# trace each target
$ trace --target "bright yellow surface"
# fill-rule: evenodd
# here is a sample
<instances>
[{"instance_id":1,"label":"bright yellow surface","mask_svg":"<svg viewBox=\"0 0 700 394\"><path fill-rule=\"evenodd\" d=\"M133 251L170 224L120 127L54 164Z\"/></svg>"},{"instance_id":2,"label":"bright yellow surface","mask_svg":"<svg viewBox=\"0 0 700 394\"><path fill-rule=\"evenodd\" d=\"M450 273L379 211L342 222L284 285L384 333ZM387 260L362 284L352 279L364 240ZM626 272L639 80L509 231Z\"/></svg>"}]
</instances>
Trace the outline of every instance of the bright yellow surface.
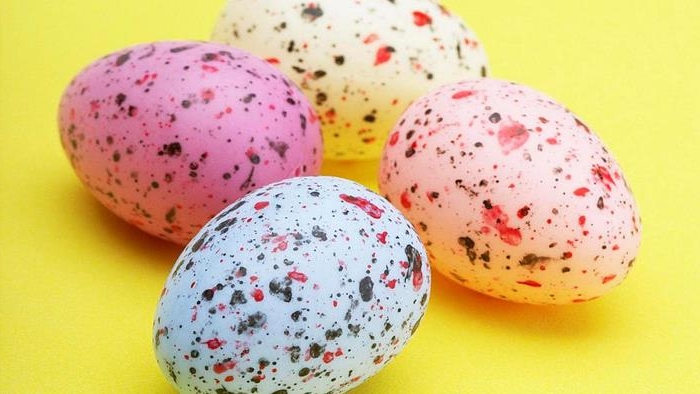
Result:
<instances>
[{"instance_id":1,"label":"bright yellow surface","mask_svg":"<svg viewBox=\"0 0 700 394\"><path fill-rule=\"evenodd\" d=\"M510 304L480 296L436 276L430 306L421 328L402 354L355 393L439 393L578 392L583 393L700 392L700 186L700 1L631 1L450 1L444 2L463 15L484 42L492 64L493 75L531 85L567 104L593 127L619 160L640 204L644 225L642 249L634 270L623 285L601 300L571 307L533 307ZM0 11L0 393L174 393L156 367L151 348L151 321L159 292L180 248L141 234L104 210L79 183L60 147L55 119L59 97L72 76L95 58L134 43L162 39L206 39L223 2L178 0L158 1L41 1L1 0ZM375 187L375 165L326 165L325 173L343 174Z\"/></svg>"}]
</instances>

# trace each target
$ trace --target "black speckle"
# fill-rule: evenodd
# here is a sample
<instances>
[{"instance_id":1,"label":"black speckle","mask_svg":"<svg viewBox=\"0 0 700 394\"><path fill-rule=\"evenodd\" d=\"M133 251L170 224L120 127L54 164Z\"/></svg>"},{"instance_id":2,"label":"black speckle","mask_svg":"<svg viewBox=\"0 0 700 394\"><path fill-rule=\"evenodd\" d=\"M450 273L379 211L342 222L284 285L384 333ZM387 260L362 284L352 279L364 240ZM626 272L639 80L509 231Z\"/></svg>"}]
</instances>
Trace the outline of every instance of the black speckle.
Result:
<instances>
[{"instance_id":1,"label":"black speckle","mask_svg":"<svg viewBox=\"0 0 700 394\"><path fill-rule=\"evenodd\" d=\"M248 316L245 320L241 321L238 325L237 332L239 335L246 331L250 328L253 329L262 327L266 322L267 319L265 314L261 312L257 312Z\"/></svg>"},{"instance_id":2,"label":"black speckle","mask_svg":"<svg viewBox=\"0 0 700 394\"><path fill-rule=\"evenodd\" d=\"M246 304L247 300L244 294L241 290L235 290L232 295L231 299L229 303L233 306L233 305Z\"/></svg>"},{"instance_id":3,"label":"black speckle","mask_svg":"<svg viewBox=\"0 0 700 394\"><path fill-rule=\"evenodd\" d=\"M201 60L204 62L209 62L218 59L218 55L214 53L206 53L202 55Z\"/></svg>"},{"instance_id":4,"label":"black speckle","mask_svg":"<svg viewBox=\"0 0 700 394\"><path fill-rule=\"evenodd\" d=\"M373 123L377 120L376 119L375 115L371 114L367 114L369 115L365 115L363 119L364 121L369 123Z\"/></svg>"},{"instance_id":5,"label":"black speckle","mask_svg":"<svg viewBox=\"0 0 700 394\"><path fill-rule=\"evenodd\" d=\"M485 209L491 210L493 208L492 204L490 200L484 200L483 203Z\"/></svg>"},{"instance_id":6,"label":"black speckle","mask_svg":"<svg viewBox=\"0 0 700 394\"><path fill-rule=\"evenodd\" d=\"M458 239L458 243L462 246L468 249L472 249L475 247L475 243L470 237L464 236L466 237L461 237Z\"/></svg>"},{"instance_id":7,"label":"black speckle","mask_svg":"<svg viewBox=\"0 0 700 394\"><path fill-rule=\"evenodd\" d=\"M115 101L118 106L121 106L124 102L126 99L126 95L122 93L119 93L116 97Z\"/></svg>"},{"instance_id":8,"label":"black speckle","mask_svg":"<svg viewBox=\"0 0 700 394\"><path fill-rule=\"evenodd\" d=\"M297 363L299 360L299 356L300 358L301 351L300 347L295 345L290 347L289 348L290 355L290 359L292 363Z\"/></svg>"},{"instance_id":9,"label":"black speckle","mask_svg":"<svg viewBox=\"0 0 700 394\"><path fill-rule=\"evenodd\" d=\"M331 330L327 330L325 334L325 338L328 340L333 340L341 336L343 331L341 328L337 328L339 329Z\"/></svg>"},{"instance_id":10,"label":"black speckle","mask_svg":"<svg viewBox=\"0 0 700 394\"><path fill-rule=\"evenodd\" d=\"M241 99L242 101L243 102L247 104L251 103L252 101L256 96L256 94L254 93L250 93Z\"/></svg>"},{"instance_id":11,"label":"black speckle","mask_svg":"<svg viewBox=\"0 0 700 394\"><path fill-rule=\"evenodd\" d=\"M345 60L344 56L340 55L339 56L335 56L334 59L336 65L343 65Z\"/></svg>"},{"instance_id":12,"label":"black speckle","mask_svg":"<svg viewBox=\"0 0 700 394\"><path fill-rule=\"evenodd\" d=\"M409 147L405 152L405 157L408 158L412 157L416 152L414 148L413 147Z\"/></svg>"},{"instance_id":13,"label":"black speckle","mask_svg":"<svg viewBox=\"0 0 700 394\"><path fill-rule=\"evenodd\" d=\"M281 157L279 158L285 159L286 153L289 148L289 146L286 142L282 141L275 141L269 140L268 143L269 147L274 151Z\"/></svg>"},{"instance_id":14,"label":"black speckle","mask_svg":"<svg viewBox=\"0 0 700 394\"><path fill-rule=\"evenodd\" d=\"M172 223L175 221L176 213L176 209L177 208L173 207L169 209L165 215L165 218L168 223Z\"/></svg>"},{"instance_id":15,"label":"black speckle","mask_svg":"<svg viewBox=\"0 0 700 394\"><path fill-rule=\"evenodd\" d=\"M359 283L359 289L362 301L369 302L373 297L373 287L374 285L372 280L369 276L365 276Z\"/></svg>"},{"instance_id":16,"label":"black speckle","mask_svg":"<svg viewBox=\"0 0 700 394\"><path fill-rule=\"evenodd\" d=\"M501 118L500 114L496 112L493 112L489 117L489 121L492 123L496 123L500 122Z\"/></svg>"},{"instance_id":17,"label":"black speckle","mask_svg":"<svg viewBox=\"0 0 700 394\"><path fill-rule=\"evenodd\" d=\"M304 9L301 14L304 19L310 22L312 22L319 18L323 16L323 10L317 5L310 5Z\"/></svg>"},{"instance_id":18,"label":"black speckle","mask_svg":"<svg viewBox=\"0 0 700 394\"><path fill-rule=\"evenodd\" d=\"M131 51L130 51L123 54L119 55L117 59L116 60L115 64L117 67L121 66L125 63L130 60Z\"/></svg>"},{"instance_id":19,"label":"black speckle","mask_svg":"<svg viewBox=\"0 0 700 394\"><path fill-rule=\"evenodd\" d=\"M205 301L210 301L213 299L214 291L211 289L206 289L202 294L202 299L207 300Z\"/></svg>"},{"instance_id":20,"label":"black speckle","mask_svg":"<svg viewBox=\"0 0 700 394\"><path fill-rule=\"evenodd\" d=\"M325 350L325 346L314 342L310 345L309 349L310 355L313 358L317 358L321 356Z\"/></svg>"},{"instance_id":21,"label":"black speckle","mask_svg":"<svg viewBox=\"0 0 700 394\"><path fill-rule=\"evenodd\" d=\"M187 100L182 100L181 105L182 107L186 109L190 107L191 105L191 101Z\"/></svg>"},{"instance_id":22,"label":"black speckle","mask_svg":"<svg viewBox=\"0 0 700 394\"><path fill-rule=\"evenodd\" d=\"M284 279L274 279L269 282L269 292L285 302L290 302L292 298L291 279L287 277L282 278Z\"/></svg>"},{"instance_id":23,"label":"black speckle","mask_svg":"<svg viewBox=\"0 0 700 394\"><path fill-rule=\"evenodd\" d=\"M327 236L325 231L321 229L318 225L315 225L312 230L312 235L316 238L322 241L326 241L327 240Z\"/></svg>"},{"instance_id":24,"label":"black speckle","mask_svg":"<svg viewBox=\"0 0 700 394\"><path fill-rule=\"evenodd\" d=\"M173 48L170 49L170 52L173 53L179 53L193 48L197 46L195 45L188 45L184 46L181 46Z\"/></svg>"},{"instance_id":25,"label":"black speckle","mask_svg":"<svg viewBox=\"0 0 700 394\"><path fill-rule=\"evenodd\" d=\"M206 232L192 245L191 250L194 253L200 250L204 244L208 235L208 232Z\"/></svg>"}]
</instances>

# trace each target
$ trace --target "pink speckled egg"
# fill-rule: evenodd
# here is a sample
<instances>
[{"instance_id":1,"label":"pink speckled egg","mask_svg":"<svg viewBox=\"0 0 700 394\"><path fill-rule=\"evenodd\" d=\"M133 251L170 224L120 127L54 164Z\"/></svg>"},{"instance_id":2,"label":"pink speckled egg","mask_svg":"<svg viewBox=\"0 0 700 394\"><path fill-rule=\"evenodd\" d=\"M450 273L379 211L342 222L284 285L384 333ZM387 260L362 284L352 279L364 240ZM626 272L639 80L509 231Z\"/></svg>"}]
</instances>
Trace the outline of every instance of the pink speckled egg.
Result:
<instances>
[{"instance_id":1,"label":"pink speckled egg","mask_svg":"<svg viewBox=\"0 0 700 394\"><path fill-rule=\"evenodd\" d=\"M447 85L431 92L411 105L393 130L385 147L380 169L379 188L416 226L437 270L458 283L485 294L512 301L537 304L564 304L586 301L601 296L619 284L626 276L635 259L640 243L640 218L636 204L619 166L597 136L577 116L545 95L525 86L493 79L482 79Z\"/></svg>"},{"instance_id":2,"label":"pink speckled egg","mask_svg":"<svg viewBox=\"0 0 700 394\"><path fill-rule=\"evenodd\" d=\"M454 14L436 1L428 0L314 0L227 0L221 16L213 29L212 39L246 49L276 65L292 78L312 100L322 123L327 158L339 160L358 159L378 159L389 131L409 103L429 90L447 83L486 75L488 71L487 59L482 43L459 15Z\"/></svg>"},{"instance_id":3,"label":"pink speckled egg","mask_svg":"<svg viewBox=\"0 0 700 394\"><path fill-rule=\"evenodd\" d=\"M268 63L240 50L219 44L199 42L153 42L124 49L97 60L77 75L64 92L59 109L59 125L62 145L77 175L98 200L121 218L149 233L183 245L219 210L255 188L289 177L319 174L323 151L320 125L310 104L294 84Z\"/></svg>"}]
</instances>

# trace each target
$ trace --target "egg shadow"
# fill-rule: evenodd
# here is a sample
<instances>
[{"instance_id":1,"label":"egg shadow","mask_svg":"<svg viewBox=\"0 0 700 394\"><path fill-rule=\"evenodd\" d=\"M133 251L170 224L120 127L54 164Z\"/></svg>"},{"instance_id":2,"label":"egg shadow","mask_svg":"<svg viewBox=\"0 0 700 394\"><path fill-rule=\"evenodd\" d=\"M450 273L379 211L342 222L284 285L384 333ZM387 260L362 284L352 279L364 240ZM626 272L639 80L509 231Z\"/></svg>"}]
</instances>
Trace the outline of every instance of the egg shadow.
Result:
<instances>
[{"instance_id":1,"label":"egg shadow","mask_svg":"<svg viewBox=\"0 0 700 394\"><path fill-rule=\"evenodd\" d=\"M90 230L104 235L105 247L113 249L128 249L129 254L144 256L144 259L138 259L138 268L143 268L141 261L145 260L153 263L151 267L168 272L182 250L183 246L163 240L142 231L118 217L91 195L85 187L77 182L64 182L52 188L57 205L56 209L63 211L63 215L69 217L71 221L75 221L86 226L98 226ZM125 263L132 262L136 263L135 259L124 259ZM74 218L83 218L78 220Z\"/></svg>"},{"instance_id":2,"label":"egg shadow","mask_svg":"<svg viewBox=\"0 0 700 394\"><path fill-rule=\"evenodd\" d=\"M582 304L566 305L535 305L510 302L485 295L462 286L434 271L432 276L431 303L436 313L449 315L471 320L491 330L500 330L522 336L552 338L557 337L567 340L577 340L600 335L611 327L610 311L602 307L601 301L593 301Z\"/></svg>"}]
</instances>

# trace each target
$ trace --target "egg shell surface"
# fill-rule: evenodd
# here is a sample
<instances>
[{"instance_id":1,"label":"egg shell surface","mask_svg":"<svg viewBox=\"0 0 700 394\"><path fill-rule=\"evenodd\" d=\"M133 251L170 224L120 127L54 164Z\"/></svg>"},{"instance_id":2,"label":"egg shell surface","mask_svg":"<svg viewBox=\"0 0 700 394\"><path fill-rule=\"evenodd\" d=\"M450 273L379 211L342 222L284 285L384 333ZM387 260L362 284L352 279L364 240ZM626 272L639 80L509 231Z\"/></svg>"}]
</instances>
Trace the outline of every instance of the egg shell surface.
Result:
<instances>
[{"instance_id":1,"label":"egg shell surface","mask_svg":"<svg viewBox=\"0 0 700 394\"><path fill-rule=\"evenodd\" d=\"M482 45L472 30L466 27L462 19L434 1L418 0L387 1L383 0L322 0L313 2L294 0L229 0L213 31L212 40L228 43L248 50L276 65L294 80L314 103L323 126L326 159L378 159L388 132L411 101L437 86L471 77L486 76L487 61Z\"/></svg>"},{"instance_id":2,"label":"egg shell surface","mask_svg":"<svg viewBox=\"0 0 700 394\"><path fill-rule=\"evenodd\" d=\"M149 233L184 245L212 217L224 207L255 188L293 176L319 174L322 157L322 135L312 107L297 87L275 68L246 52L220 44L199 42L177 41L147 43L126 48L97 60L78 74L66 89L61 99L58 120L62 145L77 175L98 200L121 218Z\"/></svg>"},{"instance_id":3,"label":"egg shell surface","mask_svg":"<svg viewBox=\"0 0 700 394\"><path fill-rule=\"evenodd\" d=\"M355 387L374 374L399 353L416 329L426 308L430 290L430 271L426 253L412 225L385 199L355 182L333 177L299 177L272 184L248 195L226 208L200 231L179 257L165 285L154 320L154 347L159 366L168 380L183 392L340 393Z\"/></svg>"},{"instance_id":4,"label":"egg shell surface","mask_svg":"<svg viewBox=\"0 0 700 394\"><path fill-rule=\"evenodd\" d=\"M381 191L414 223L429 252L433 266L440 272L460 284L488 295L512 301L537 304L562 304L582 302L601 296L619 284L627 275L639 248L641 221L637 206L620 168L602 142L581 119L547 96L528 87L500 80L483 79L464 81L439 88L416 101L401 118L386 144L380 167L379 183Z\"/></svg>"}]
</instances>

